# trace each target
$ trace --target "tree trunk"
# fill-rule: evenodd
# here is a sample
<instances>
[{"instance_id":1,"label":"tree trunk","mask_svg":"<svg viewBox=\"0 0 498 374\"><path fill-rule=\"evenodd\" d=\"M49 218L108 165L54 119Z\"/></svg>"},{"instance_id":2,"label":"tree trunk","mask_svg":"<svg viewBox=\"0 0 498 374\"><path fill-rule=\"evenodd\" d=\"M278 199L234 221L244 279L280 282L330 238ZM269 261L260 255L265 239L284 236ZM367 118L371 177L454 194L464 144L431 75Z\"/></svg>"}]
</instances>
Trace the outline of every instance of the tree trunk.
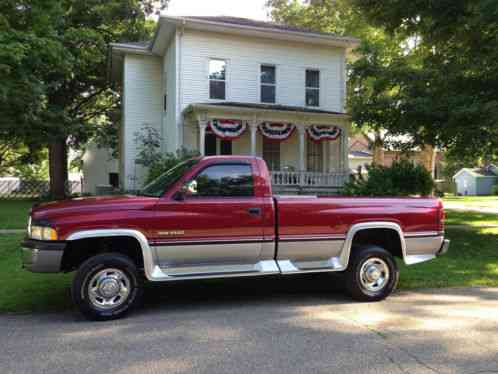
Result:
<instances>
[{"instance_id":1,"label":"tree trunk","mask_svg":"<svg viewBox=\"0 0 498 374\"><path fill-rule=\"evenodd\" d=\"M435 171L435 161L436 151L434 147L430 145L427 144L422 147L421 152L421 158L422 164L431 175L434 179Z\"/></svg>"},{"instance_id":2,"label":"tree trunk","mask_svg":"<svg viewBox=\"0 0 498 374\"><path fill-rule=\"evenodd\" d=\"M67 148L65 139L54 139L49 145L49 163L50 185L50 192L51 198L58 199L64 199L66 196L66 190L65 188L68 177L67 154Z\"/></svg>"},{"instance_id":3,"label":"tree trunk","mask_svg":"<svg viewBox=\"0 0 498 374\"><path fill-rule=\"evenodd\" d=\"M382 145L376 144L373 147L373 156L372 163L378 165L384 165L384 149Z\"/></svg>"}]
</instances>

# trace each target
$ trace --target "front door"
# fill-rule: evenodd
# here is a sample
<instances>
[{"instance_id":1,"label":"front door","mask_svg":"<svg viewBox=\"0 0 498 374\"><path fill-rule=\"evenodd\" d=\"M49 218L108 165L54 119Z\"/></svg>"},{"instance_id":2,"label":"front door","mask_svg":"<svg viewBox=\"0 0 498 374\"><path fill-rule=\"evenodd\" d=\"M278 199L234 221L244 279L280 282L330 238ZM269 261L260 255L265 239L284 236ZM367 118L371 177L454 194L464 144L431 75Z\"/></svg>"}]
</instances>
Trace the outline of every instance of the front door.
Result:
<instances>
[{"instance_id":1,"label":"front door","mask_svg":"<svg viewBox=\"0 0 498 374\"><path fill-rule=\"evenodd\" d=\"M159 217L164 216L164 225L163 232L166 237L160 239L155 247L159 265L169 274L191 272L199 274L220 271L230 271L239 272L248 269L259 261L262 246L263 232L262 198L254 196L253 172L251 163L211 163L184 184L187 190L182 201L177 201L158 206ZM174 239L170 240L166 236L171 233ZM170 213L175 222L167 218Z\"/></svg>"}]
</instances>

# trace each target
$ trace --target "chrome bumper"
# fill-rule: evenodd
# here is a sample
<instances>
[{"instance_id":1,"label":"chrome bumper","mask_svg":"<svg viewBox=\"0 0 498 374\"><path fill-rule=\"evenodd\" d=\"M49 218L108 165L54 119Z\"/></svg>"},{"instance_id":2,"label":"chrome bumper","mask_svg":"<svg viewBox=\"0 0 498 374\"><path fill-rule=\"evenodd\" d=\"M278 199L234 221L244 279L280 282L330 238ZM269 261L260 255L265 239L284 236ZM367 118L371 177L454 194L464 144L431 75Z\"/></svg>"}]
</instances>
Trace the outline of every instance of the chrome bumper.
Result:
<instances>
[{"instance_id":1,"label":"chrome bumper","mask_svg":"<svg viewBox=\"0 0 498 374\"><path fill-rule=\"evenodd\" d=\"M22 267L32 272L49 273L60 272L62 258L66 244L65 242L48 242L28 239L23 242L21 246L21 251Z\"/></svg>"},{"instance_id":2,"label":"chrome bumper","mask_svg":"<svg viewBox=\"0 0 498 374\"><path fill-rule=\"evenodd\" d=\"M437 256L439 256L443 255L447 253L449 249L450 241L449 239L444 239L443 243L442 243L441 247L437 253Z\"/></svg>"}]
</instances>

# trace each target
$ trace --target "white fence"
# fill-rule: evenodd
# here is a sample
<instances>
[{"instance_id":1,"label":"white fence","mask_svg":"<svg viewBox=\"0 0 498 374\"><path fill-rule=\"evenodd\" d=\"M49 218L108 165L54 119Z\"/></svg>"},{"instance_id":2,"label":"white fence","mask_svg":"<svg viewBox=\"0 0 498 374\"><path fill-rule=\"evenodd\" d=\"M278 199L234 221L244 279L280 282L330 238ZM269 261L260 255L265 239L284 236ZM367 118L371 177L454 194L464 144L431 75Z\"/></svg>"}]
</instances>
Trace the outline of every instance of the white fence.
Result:
<instances>
[{"instance_id":1,"label":"white fence","mask_svg":"<svg viewBox=\"0 0 498 374\"><path fill-rule=\"evenodd\" d=\"M16 178L0 178L0 198L5 199L18 198L16 199L25 198L40 198L48 195L50 189L49 186L49 181L41 181L23 180ZM70 195L82 192L81 181L68 181L66 184L66 193Z\"/></svg>"}]
</instances>

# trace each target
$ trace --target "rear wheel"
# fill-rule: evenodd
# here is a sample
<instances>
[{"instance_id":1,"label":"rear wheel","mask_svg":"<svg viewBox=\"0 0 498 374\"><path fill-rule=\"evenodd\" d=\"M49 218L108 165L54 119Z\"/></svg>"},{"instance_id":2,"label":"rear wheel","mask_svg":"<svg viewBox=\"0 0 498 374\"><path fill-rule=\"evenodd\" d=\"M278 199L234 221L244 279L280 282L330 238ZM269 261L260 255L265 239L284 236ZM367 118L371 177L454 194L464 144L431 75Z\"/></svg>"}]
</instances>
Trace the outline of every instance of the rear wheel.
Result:
<instances>
[{"instance_id":1,"label":"rear wheel","mask_svg":"<svg viewBox=\"0 0 498 374\"><path fill-rule=\"evenodd\" d=\"M140 302L143 291L143 283L135 265L132 260L128 257L119 253L109 253L95 256L87 260L79 268L72 283L72 296L74 302L81 312L87 319L94 320L108 320L122 317Z\"/></svg>"},{"instance_id":2,"label":"rear wheel","mask_svg":"<svg viewBox=\"0 0 498 374\"><path fill-rule=\"evenodd\" d=\"M389 252L382 248L377 246L369 246L367 247L353 248L352 254L348 268L345 273L345 286L349 294L355 299L361 301L379 301L384 299L391 294L397 285L399 277L399 271L393 257Z\"/></svg>"}]
</instances>

